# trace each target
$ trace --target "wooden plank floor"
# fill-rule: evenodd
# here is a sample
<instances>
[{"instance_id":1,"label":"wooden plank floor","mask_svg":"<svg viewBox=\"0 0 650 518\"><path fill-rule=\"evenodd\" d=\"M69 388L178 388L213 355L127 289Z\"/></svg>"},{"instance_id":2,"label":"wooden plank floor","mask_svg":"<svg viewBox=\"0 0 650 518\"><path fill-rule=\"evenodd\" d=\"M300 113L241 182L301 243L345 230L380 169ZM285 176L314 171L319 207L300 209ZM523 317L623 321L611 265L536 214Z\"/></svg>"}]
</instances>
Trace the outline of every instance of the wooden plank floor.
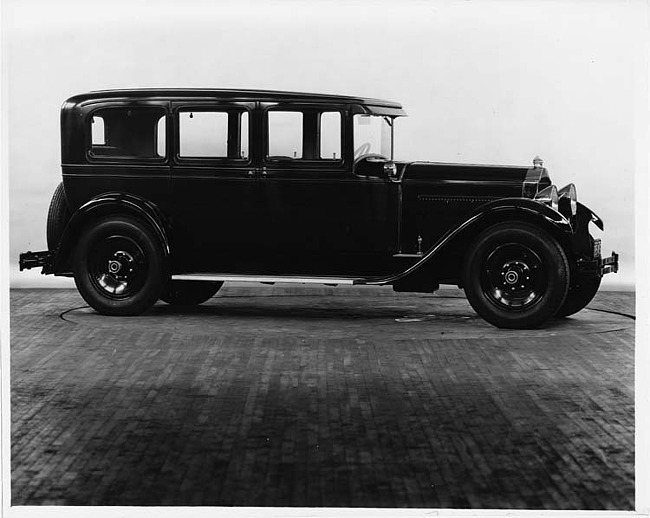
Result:
<instances>
[{"instance_id":1,"label":"wooden plank floor","mask_svg":"<svg viewBox=\"0 0 650 518\"><path fill-rule=\"evenodd\" d=\"M275 287L227 288L201 308L180 311L161 304L140 318L109 318L93 314L73 290L15 290L11 292L12 505L173 505L585 509L634 509L634 320L611 312L634 315L634 293L602 293L576 318L553 321L543 329L525 332L497 330L477 318L459 292L443 290L435 296L396 294L386 289Z\"/></svg>"}]
</instances>

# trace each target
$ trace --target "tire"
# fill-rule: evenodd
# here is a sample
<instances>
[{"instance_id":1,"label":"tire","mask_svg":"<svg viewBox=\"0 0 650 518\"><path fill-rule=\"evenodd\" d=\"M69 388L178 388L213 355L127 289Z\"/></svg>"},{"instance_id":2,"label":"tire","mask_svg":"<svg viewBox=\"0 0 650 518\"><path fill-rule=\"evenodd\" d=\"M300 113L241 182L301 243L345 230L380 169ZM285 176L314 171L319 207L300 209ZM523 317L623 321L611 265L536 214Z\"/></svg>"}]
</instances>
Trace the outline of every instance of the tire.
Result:
<instances>
[{"instance_id":1,"label":"tire","mask_svg":"<svg viewBox=\"0 0 650 518\"><path fill-rule=\"evenodd\" d=\"M85 228L77 245L74 258L74 278L77 287L84 300L99 313L107 315L138 315L150 308L159 298L166 279L165 261L162 249L153 231L146 225L138 220L123 216L114 216L102 219Z\"/></svg>"},{"instance_id":2,"label":"tire","mask_svg":"<svg viewBox=\"0 0 650 518\"><path fill-rule=\"evenodd\" d=\"M66 226L69 221L71 216L64 190L63 183L59 183L54 192L51 201L48 212L47 223L47 243L49 251L57 248Z\"/></svg>"},{"instance_id":3,"label":"tire","mask_svg":"<svg viewBox=\"0 0 650 518\"><path fill-rule=\"evenodd\" d=\"M170 281L167 286L161 297L163 301L171 305L180 306L191 306L200 304L208 300L218 292L224 282L181 281Z\"/></svg>"},{"instance_id":4,"label":"tire","mask_svg":"<svg viewBox=\"0 0 650 518\"><path fill-rule=\"evenodd\" d=\"M522 222L510 222L496 225L485 230L472 244L463 269L464 290L473 309L484 319L498 328L523 329L538 327L555 315L564 302L569 288L569 270L567 258L561 246L551 235L539 228Z\"/></svg>"},{"instance_id":5,"label":"tire","mask_svg":"<svg viewBox=\"0 0 650 518\"><path fill-rule=\"evenodd\" d=\"M570 316L584 309L592 300L596 294L601 284L602 277L593 275L591 276L580 276L570 287L566 299L558 311L555 316L559 318Z\"/></svg>"}]
</instances>

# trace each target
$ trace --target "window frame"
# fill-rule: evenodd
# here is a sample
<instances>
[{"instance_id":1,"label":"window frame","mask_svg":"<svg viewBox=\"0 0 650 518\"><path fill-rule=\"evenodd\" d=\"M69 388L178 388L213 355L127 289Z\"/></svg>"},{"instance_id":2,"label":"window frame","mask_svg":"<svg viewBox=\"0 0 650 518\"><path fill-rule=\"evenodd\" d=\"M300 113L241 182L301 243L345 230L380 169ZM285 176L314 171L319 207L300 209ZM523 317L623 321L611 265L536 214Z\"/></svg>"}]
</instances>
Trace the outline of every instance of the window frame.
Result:
<instances>
[{"instance_id":1,"label":"window frame","mask_svg":"<svg viewBox=\"0 0 650 518\"><path fill-rule=\"evenodd\" d=\"M318 160L334 162L344 159L344 146L345 142L344 135L344 128L345 124L344 119L344 113L340 110L321 110L318 115L318 133L317 137L318 141L318 149L319 155ZM322 157L322 142L323 138L322 127L323 129L322 121L323 115L327 113L336 113L339 117L339 157L337 158L328 158Z\"/></svg>"},{"instance_id":2,"label":"window frame","mask_svg":"<svg viewBox=\"0 0 650 518\"><path fill-rule=\"evenodd\" d=\"M263 167L268 167L292 169L333 169L340 170L347 167L348 161L346 156L347 120L347 110L340 105L330 104L279 102L272 103L261 103L261 160ZM298 158L291 160L281 161L269 160L269 119L268 115L269 111L298 112L303 114L303 133L302 152L303 158ZM321 115L327 112L338 112L340 117L340 156L335 159L327 158L320 158L321 124ZM315 115L317 120L316 133L312 136L313 140L311 144L314 149L314 153L319 158L304 158L306 135L310 117Z\"/></svg>"},{"instance_id":3,"label":"window frame","mask_svg":"<svg viewBox=\"0 0 650 518\"><path fill-rule=\"evenodd\" d=\"M180 102L176 101L172 109L174 130L173 141L173 154L174 162L179 165L234 165L247 166L252 163L253 147L254 103L238 103L216 102L211 103L198 101L192 102ZM197 156L180 156L180 112L207 112L228 113L228 121L232 112L248 113L248 156L244 158ZM241 131L240 133L240 146L241 144Z\"/></svg>"},{"instance_id":4,"label":"window frame","mask_svg":"<svg viewBox=\"0 0 650 518\"><path fill-rule=\"evenodd\" d=\"M145 103L123 102L100 103L86 113L84 121L85 135L85 154L87 161L95 163L136 163L164 165L169 163L170 151L170 116L168 103ZM93 153L92 132L92 120L98 112L112 109L156 110L160 112L162 116L156 121L156 128L159 123L160 119L165 118L165 155L161 157L148 157L125 155L104 155Z\"/></svg>"},{"instance_id":5,"label":"window frame","mask_svg":"<svg viewBox=\"0 0 650 518\"><path fill-rule=\"evenodd\" d=\"M300 131L301 141L299 145L300 147L300 154L302 155L291 159L297 161L304 160L305 148L305 130L306 120L305 113L301 110L275 109L270 109L265 111L264 119L266 130L264 133L264 137L265 144L263 152L263 159L272 163L278 163L274 160L270 160L271 135L270 132L270 116L271 112L282 113L300 114Z\"/></svg>"},{"instance_id":6,"label":"window frame","mask_svg":"<svg viewBox=\"0 0 650 518\"><path fill-rule=\"evenodd\" d=\"M390 124L390 143L389 156L385 157L390 161L394 161L395 134L394 129L394 124L397 117L393 117L384 115L379 115L360 113L354 113L351 117L350 121L352 130L352 144L353 154L355 154L357 147L355 140L357 136L355 121L355 117L361 117L365 116L374 117L381 117L385 119L387 118L391 120ZM357 160L357 157L354 157L354 160Z\"/></svg>"}]
</instances>

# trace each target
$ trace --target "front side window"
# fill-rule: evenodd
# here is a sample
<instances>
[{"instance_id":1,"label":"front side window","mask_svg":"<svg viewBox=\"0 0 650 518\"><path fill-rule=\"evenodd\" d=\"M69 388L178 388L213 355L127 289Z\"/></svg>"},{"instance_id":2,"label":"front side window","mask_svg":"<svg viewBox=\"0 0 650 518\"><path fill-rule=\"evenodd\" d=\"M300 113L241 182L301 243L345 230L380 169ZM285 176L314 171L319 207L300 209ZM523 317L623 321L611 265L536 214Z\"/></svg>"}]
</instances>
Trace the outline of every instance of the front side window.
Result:
<instances>
[{"instance_id":1,"label":"front side window","mask_svg":"<svg viewBox=\"0 0 650 518\"><path fill-rule=\"evenodd\" d=\"M376 154L392 160L392 128L393 120L388 117L372 115L354 115L354 157L357 159L365 155L372 154Z\"/></svg>"},{"instance_id":2,"label":"front side window","mask_svg":"<svg viewBox=\"0 0 650 518\"><path fill-rule=\"evenodd\" d=\"M294 160L301 160L305 162L341 161L342 145L342 115L340 111L324 111L317 108L307 107L301 110L289 110L273 109L268 111L268 145L266 157L273 162L278 161L289 163Z\"/></svg>"},{"instance_id":3,"label":"front side window","mask_svg":"<svg viewBox=\"0 0 650 518\"><path fill-rule=\"evenodd\" d=\"M320 158L333 160L340 159L341 155L341 112L323 112L320 117Z\"/></svg>"},{"instance_id":4,"label":"front side window","mask_svg":"<svg viewBox=\"0 0 650 518\"><path fill-rule=\"evenodd\" d=\"M303 155L303 113L290 111L270 111L268 114L268 154L269 158L287 158L300 159Z\"/></svg>"},{"instance_id":5,"label":"front side window","mask_svg":"<svg viewBox=\"0 0 650 518\"><path fill-rule=\"evenodd\" d=\"M92 155L96 157L126 157L150 159L155 158L163 158L165 154L166 130L166 119L164 110L160 108L130 108L116 107L97 110L91 117L90 121L91 145L90 150Z\"/></svg>"},{"instance_id":6,"label":"front side window","mask_svg":"<svg viewBox=\"0 0 650 518\"><path fill-rule=\"evenodd\" d=\"M179 112L179 156L187 158L202 158L238 159L248 157L248 112L234 111L183 110Z\"/></svg>"}]
</instances>

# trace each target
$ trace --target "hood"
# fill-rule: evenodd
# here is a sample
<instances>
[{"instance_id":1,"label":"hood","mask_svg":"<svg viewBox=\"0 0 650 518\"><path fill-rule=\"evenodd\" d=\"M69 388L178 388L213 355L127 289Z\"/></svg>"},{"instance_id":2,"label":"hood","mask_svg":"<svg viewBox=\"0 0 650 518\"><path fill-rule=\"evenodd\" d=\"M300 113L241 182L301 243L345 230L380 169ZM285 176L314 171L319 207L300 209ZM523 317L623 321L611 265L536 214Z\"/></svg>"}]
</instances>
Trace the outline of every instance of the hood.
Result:
<instances>
[{"instance_id":1,"label":"hood","mask_svg":"<svg viewBox=\"0 0 650 518\"><path fill-rule=\"evenodd\" d=\"M401 170L404 186L420 186L423 190L428 191L430 186L431 193L437 196L470 196L493 197L523 197L525 183L530 170L529 167L485 165L457 164L426 162L414 162L406 163L402 162L397 164L399 170Z\"/></svg>"}]
</instances>

